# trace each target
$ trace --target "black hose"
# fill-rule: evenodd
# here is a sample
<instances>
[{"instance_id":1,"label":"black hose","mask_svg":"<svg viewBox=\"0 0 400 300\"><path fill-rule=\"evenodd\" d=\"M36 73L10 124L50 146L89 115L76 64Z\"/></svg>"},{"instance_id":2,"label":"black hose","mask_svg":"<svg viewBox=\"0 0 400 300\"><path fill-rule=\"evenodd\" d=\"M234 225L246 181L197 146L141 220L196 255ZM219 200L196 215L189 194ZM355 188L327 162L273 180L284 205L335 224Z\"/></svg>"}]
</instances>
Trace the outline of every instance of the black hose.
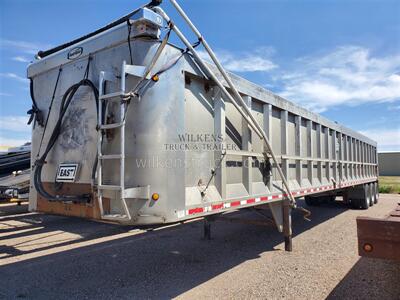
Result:
<instances>
[{"instance_id":1,"label":"black hose","mask_svg":"<svg viewBox=\"0 0 400 300\"><path fill-rule=\"evenodd\" d=\"M43 113L39 109L37 105L37 103L34 96L33 85L33 81L31 77L30 80L30 93L32 101L32 108L26 113L30 115L30 117L27 124L29 125L33 122L32 121L34 122L33 126L35 126L36 122L42 127L44 126L44 122Z\"/></svg>"},{"instance_id":2,"label":"black hose","mask_svg":"<svg viewBox=\"0 0 400 300\"><path fill-rule=\"evenodd\" d=\"M41 157L35 162L34 177L34 185L38 193L43 197L51 201L63 201L86 202L90 201L91 196L90 194L76 195L52 195L45 190L42 183L41 179L41 175L43 166L46 162L47 155L53 147L57 140L61 132L62 124L63 119L72 100L75 94L80 87L85 86L90 87L92 91L95 98L96 105L96 109L98 108L99 96L98 90L94 84L88 79L86 78L71 86L65 93L62 99L60 109L59 118L49 139L49 141L45 150ZM93 168L97 165L97 157L96 161ZM92 173L93 177L95 173L95 169Z\"/></svg>"}]
</instances>

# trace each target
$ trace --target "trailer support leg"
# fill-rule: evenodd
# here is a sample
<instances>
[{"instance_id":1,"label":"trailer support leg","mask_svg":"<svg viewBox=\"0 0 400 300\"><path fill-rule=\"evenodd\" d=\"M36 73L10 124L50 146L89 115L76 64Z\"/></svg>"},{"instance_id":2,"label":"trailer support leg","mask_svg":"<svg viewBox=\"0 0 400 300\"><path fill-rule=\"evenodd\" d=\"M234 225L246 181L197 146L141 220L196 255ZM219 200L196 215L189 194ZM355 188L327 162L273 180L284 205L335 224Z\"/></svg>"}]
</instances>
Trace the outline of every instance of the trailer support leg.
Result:
<instances>
[{"instance_id":1,"label":"trailer support leg","mask_svg":"<svg viewBox=\"0 0 400 300\"><path fill-rule=\"evenodd\" d=\"M283 204L283 230L285 245L285 251L287 251L291 252L292 250L292 237L291 218L291 209L290 204L288 200L285 200Z\"/></svg>"},{"instance_id":2,"label":"trailer support leg","mask_svg":"<svg viewBox=\"0 0 400 300\"><path fill-rule=\"evenodd\" d=\"M207 216L205 217L204 218L204 223L203 221L204 227L204 239L207 240L211 240L211 218Z\"/></svg>"}]
</instances>

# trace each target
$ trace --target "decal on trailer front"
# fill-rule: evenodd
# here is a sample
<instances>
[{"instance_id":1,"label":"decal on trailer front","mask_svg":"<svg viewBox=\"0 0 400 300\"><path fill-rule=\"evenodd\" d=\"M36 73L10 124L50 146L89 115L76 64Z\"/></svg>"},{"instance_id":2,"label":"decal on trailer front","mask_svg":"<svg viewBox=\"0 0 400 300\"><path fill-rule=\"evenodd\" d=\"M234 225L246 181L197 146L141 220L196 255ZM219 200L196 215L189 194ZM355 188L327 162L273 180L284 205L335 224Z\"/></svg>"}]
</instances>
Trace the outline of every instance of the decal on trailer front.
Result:
<instances>
[{"instance_id":1,"label":"decal on trailer front","mask_svg":"<svg viewBox=\"0 0 400 300\"><path fill-rule=\"evenodd\" d=\"M58 169L56 178L56 182L74 182L75 180L78 168L78 164L74 163L76 164L70 163L66 164L62 163L64 164L60 164Z\"/></svg>"}]
</instances>

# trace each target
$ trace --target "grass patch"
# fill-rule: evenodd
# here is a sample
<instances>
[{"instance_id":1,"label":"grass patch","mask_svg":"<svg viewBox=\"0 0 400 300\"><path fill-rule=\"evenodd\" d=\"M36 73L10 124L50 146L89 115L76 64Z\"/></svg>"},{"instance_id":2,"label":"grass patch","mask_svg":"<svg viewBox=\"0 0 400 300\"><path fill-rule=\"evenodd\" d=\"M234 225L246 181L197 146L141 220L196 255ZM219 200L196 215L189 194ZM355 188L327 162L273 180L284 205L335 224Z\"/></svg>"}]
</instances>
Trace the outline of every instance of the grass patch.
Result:
<instances>
[{"instance_id":1,"label":"grass patch","mask_svg":"<svg viewBox=\"0 0 400 300\"><path fill-rule=\"evenodd\" d=\"M380 176L379 179L379 192L382 193L396 194L400 194L400 176Z\"/></svg>"}]
</instances>

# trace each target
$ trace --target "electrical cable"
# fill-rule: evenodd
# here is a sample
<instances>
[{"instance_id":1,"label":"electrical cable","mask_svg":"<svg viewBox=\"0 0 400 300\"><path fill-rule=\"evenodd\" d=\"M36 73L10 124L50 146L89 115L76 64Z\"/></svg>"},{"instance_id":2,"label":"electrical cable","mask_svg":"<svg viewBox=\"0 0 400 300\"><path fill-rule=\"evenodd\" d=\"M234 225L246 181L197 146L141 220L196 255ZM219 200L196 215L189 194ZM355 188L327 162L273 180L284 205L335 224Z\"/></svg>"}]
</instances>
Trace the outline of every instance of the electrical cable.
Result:
<instances>
[{"instance_id":1,"label":"electrical cable","mask_svg":"<svg viewBox=\"0 0 400 300\"><path fill-rule=\"evenodd\" d=\"M158 76L167 71L176 65L176 64L185 54L189 52L189 50L187 47L184 51L182 48L180 56L179 54L176 59L170 63L165 64L158 72L153 75L154 76ZM193 47L194 48L195 48L201 44L200 40L199 40L191 46Z\"/></svg>"},{"instance_id":2,"label":"electrical cable","mask_svg":"<svg viewBox=\"0 0 400 300\"><path fill-rule=\"evenodd\" d=\"M37 122L39 126L43 127L44 123L43 122L43 115L40 109L38 108L37 103L35 99L34 94L33 80L34 79L30 78L30 94L32 101L32 108L26 112L28 113L26 114L30 115L29 119L27 123L29 126L32 122L33 121L34 122L33 127L34 129L35 127L36 122Z\"/></svg>"},{"instance_id":3,"label":"electrical cable","mask_svg":"<svg viewBox=\"0 0 400 300\"><path fill-rule=\"evenodd\" d=\"M63 201L86 202L90 200L91 196L90 194L74 195L53 195L47 192L44 188L41 179L42 168L46 161L47 156L55 144L61 132L63 119L74 96L78 89L85 86L90 88L95 98L97 114L98 115L99 92L93 82L88 79L91 58L90 55L83 79L79 82L69 87L63 96L61 103L59 117L57 122L54 127L52 134L50 136L46 149L39 159L36 160L35 165L33 182L34 180L34 185L38 193L43 197L51 201ZM96 160L93 167L92 174L92 178L93 178L97 164L98 157L96 155Z\"/></svg>"},{"instance_id":4,"label":"electrical cable","mask_svg":"<svg viewBox=\"0 0 400 300\"><path fill-rule=\"evenodd\" d=\"M56 81L55 86L53 92L52 98L49 107L48 112L44 126L43 132L39 146L37 154L37 157L39 157L40 152L42 144L47 127L48 122L50 114L55 97L56 92L60 77L62 70L62 69L60 66Z\"/></svg>"},{"instance_id":5,"label":"electrical cable","mask_svg":"<svg viewBox=\"0 0 400 300\"><path fill-rule=\"evenodd\" d=\"M132 66L133 64L133 60L131 44L131 32L132 26L130 22L130 19L127 20L128 30L128 36L127 41L129 50L130 58L130 62Z\"/></svg>"}]
</instances>

